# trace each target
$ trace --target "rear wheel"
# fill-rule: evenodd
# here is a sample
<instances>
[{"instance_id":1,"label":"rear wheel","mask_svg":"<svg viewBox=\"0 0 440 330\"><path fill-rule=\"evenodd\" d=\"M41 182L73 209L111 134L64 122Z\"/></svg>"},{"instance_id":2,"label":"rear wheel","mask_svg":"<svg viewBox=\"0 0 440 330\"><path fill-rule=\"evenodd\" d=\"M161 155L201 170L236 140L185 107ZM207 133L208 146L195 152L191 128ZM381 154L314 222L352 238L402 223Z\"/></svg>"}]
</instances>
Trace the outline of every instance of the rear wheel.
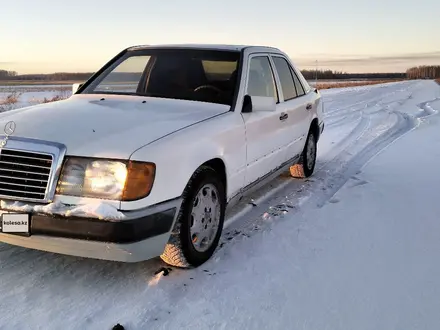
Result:
<instances>
[{"instance_id":1,"label":"rear wheel","mask_svg":"<svg viewBox=\"0 0 440 330\"><path fill-rule=\"evenodd\" d=\"M211 168L206 166L201 166L192 176L184 191L182 205L172 234L161 257L165 262L173 266L186 268L191 267L196 267L204 263L212 256L216 249L222 232L225 213L225 208L226 202L224 185L215 171Z\"/></svg>"},{"instance_id":2,"label":"rear wheel","mask_svg":"<svg viewBox=\"0 0 440 330\"><path fill-rule=\"evenodd\" d=\"M307 140L303 151L301 155L298 163L290 167L290 172L292 177L299 178L306 178L312 175L314 171L316 161L317 147L317 143L316 138L311 129L308 134Z\"/></svg>"}]
</instances>

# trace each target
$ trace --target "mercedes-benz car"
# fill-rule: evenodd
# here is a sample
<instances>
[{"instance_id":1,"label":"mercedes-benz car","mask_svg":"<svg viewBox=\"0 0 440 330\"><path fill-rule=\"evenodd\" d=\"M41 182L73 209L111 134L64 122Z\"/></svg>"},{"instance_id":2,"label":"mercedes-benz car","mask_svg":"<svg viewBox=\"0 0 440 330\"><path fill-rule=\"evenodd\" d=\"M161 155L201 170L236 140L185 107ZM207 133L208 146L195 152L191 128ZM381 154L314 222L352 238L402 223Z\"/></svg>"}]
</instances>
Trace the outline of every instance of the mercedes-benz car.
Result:
<instances>
[{"instance_id":1,"label":"mercedes-benz car","mask_svg":"<svg viewBox=\"0 0 440 330\"><path fill-rule=\"evenodd\" d=\"M136 46L124 49L85 82L74 86L72 96L66 100L26 107L0 114L0 127L5 127L0 146L0 207L2 215L0 241L19 246L70 255L126 262L136 262L160 256L168 264L179 267L197 267L212 257L221 237L226 210L283 172L290 170L293 177L308 178L314 171L318 142L324 129L323 114L324 105L319 91L309 85L287 54L276 48L256 46L214 45L160 45L156 46Z\"/></svg>"}]
</instances>

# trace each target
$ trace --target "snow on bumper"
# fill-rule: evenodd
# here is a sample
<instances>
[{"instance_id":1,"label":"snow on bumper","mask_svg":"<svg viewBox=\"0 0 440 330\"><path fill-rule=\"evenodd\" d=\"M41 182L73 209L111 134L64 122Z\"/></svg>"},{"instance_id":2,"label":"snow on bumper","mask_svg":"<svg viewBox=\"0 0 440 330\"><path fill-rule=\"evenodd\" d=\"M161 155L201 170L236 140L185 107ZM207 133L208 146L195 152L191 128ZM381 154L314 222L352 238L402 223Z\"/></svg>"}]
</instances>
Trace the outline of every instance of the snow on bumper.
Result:
<instances>
[{"instance_id":1,"label":"snow on bumper","mask_svg":"<svg viewBox=\"0 0 440 330\"><path fill-rule=\"evenodd\" d=\"M45 205L29 204L17 201L12 201L0 200L0 210L7 210L16 212L35 213L40 213L50 215L57 215L70 217L72 216L96 218L103 220L122 220L126 218L125 214L114 207L103 202L81 205L66 205L60 202L56 202Z\"/></svg>"},{"instance_id":2,"label":"snow on bumper","mask_svg":"<svg viewBox=\"0 0 440 330\"><path fill-rule=\"evenodd\" d=\"M15 209L15 211L30 212L30 235L28 236L0 233L0 241L10 244L39 250L76 256L116 261L133 262L142 261L159 256L164 249L180 208L181 198L152 206L138 211L120 212L124 220L102 220L97 217L73 216L37 213L37 209ZM4 203L0 205L4 209Z\"/></svg>"}]
</instances>

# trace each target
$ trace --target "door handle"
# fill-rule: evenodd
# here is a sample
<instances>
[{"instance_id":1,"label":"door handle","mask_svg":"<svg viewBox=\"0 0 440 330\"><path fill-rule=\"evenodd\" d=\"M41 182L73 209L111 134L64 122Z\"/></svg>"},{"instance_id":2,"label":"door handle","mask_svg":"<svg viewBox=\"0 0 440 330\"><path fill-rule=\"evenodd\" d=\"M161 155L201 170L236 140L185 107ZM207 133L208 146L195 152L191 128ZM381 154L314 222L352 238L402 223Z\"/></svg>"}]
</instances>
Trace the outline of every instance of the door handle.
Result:
<instances>
[{"instance_id":1,"label":"door handle","mask_svg":"<svg viewBox=\"0 0 440 330\"><path fill-rule=\"evenodd\" d=\"M311 110L313 106L310 102L309 104L307 104L306 108L307 110Z\"/></svg>"},{"instance_id":2,"label":"door handle","mask_svg":"<svg viewBox=\"0 0 440 330\"><path fill-rule=\"evenodd\" d=\"M288 118L288 114L286 113L282 113L279 118L282 122L283 121L287 119Z\"/></svg>"}]
</instances>

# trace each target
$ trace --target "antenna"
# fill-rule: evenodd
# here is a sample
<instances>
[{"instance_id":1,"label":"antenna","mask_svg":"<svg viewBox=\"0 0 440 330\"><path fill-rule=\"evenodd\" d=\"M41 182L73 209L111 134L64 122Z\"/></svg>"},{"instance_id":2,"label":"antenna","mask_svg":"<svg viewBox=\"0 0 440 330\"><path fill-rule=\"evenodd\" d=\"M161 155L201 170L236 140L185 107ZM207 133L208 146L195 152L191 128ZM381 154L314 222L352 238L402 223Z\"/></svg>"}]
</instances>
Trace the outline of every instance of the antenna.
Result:
<instances>
[{"instance_id":1,"label":"antenna","mask_svg":"<svg viewBox=\"0 0 440 330\"><path fill-rule=\"evenodd\" d=\"M315 60L316 65L315 74L315 86L317 86L318 74L318 60Z\"/></svg>"}]
</instances>

